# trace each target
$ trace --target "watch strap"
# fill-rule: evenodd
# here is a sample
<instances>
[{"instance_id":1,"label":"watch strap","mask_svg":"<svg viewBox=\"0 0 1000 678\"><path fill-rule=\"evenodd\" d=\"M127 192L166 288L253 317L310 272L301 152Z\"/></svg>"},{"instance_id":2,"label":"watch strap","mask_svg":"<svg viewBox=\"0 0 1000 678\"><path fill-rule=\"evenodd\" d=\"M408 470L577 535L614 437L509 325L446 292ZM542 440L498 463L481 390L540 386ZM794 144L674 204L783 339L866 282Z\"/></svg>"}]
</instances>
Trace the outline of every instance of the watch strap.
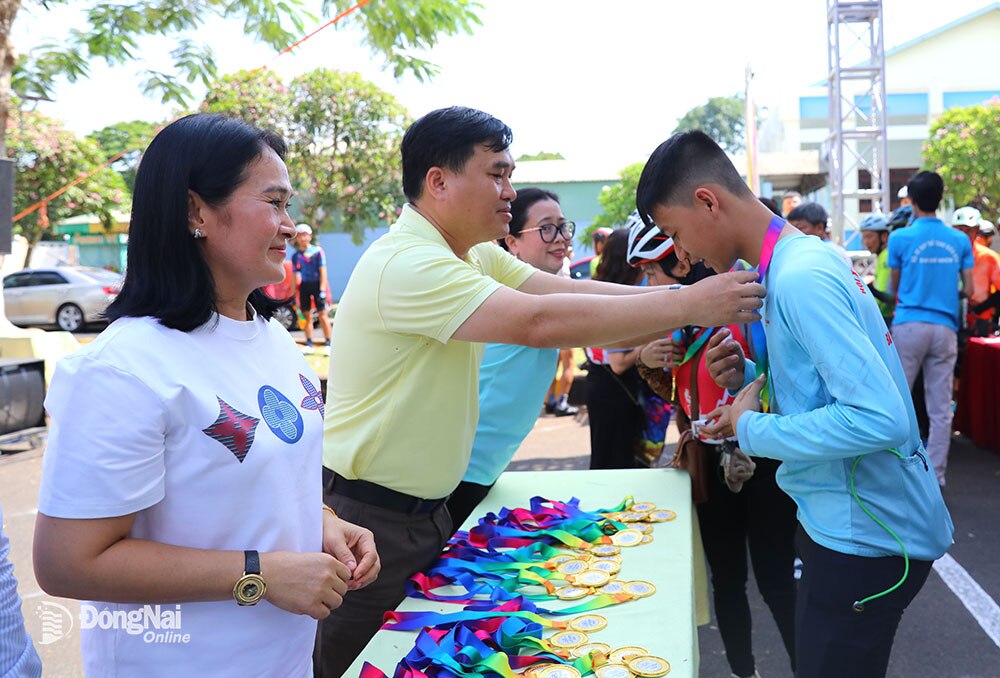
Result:
<instances>
[{"instance_id":1,"label":"watch strap","mask_svg":"<svg viewBox=\"0 0 1000 678\"><path fill-rule=\"evenodd\" d=\"M261 574L259 553L255 550L244 550L245 562L244 574Z\"/></svg>"}]
</instances>

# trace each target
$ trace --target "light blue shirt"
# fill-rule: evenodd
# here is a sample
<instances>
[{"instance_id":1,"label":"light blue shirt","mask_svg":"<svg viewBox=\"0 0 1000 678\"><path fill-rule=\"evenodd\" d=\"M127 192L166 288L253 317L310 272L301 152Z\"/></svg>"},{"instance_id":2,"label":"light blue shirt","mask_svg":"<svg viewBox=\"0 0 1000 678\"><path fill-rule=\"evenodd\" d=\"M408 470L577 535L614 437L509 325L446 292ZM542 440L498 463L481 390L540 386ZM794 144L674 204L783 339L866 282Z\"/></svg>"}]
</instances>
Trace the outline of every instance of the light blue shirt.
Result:
<instances>
[{"instance_id":1,"label":"light blue shirt","mask_svg":"<svg viewBox=\"0 0 1000 678\"><path fill-rule=\"evenodd\" d=\"M888 267L901 271L894 325L910 322L921 322L947 326L957 331L959 327L959 307L958 288L962 270L973 269L974 261L970 240L967 236L936 218L922 216L906 228L894 231L888 239Z\"/></svg>"},{"instance_id":2,"label":"light blue shirt","mask_svg":"<svg viewBox=\"0 0 1000 678\"><path fill-rule=\"evenodd\" d=\"M21 609L21 600L17 591L17 581L14 574L13 565L9 559L10 544L2 530L3 516L0 508L0 678L37 678L41 676L42 668L40 659L25 629Z\"/></svg>"},{"instance_id":3,"label":"light blue shirt","mask_svg":"<svg viewBox=\"0 0 1000 678\"><path fill-rule=\"evenodd\" d=\"M533 428L546 393L555 375L559 350L491 343L486 346L480 370L479 383L479 419L469 462L463 481L488 486L493 484L504 470L520 445Z\"/></svg>"},{"instance_id":4,"label":"light blue shirt","mask_svg":"<svg viewBox=\"0 0 1000 678\"><path fill-rule=\"evenodd\" d=\"M772 413L745 412L736 424L740 447L749 454L781 460L776 482L797 503L799 522L816 543L842 553L864 556L902 555L897 542L862 511L850 492L851 470L856 457L863 457L856 469L855 489L862 502L900 537L911 557L930 561L942 555L952 543L952 523L923 449L905 375L878 307L861 278L844 266L837 252L809 236L792 236L779 239L764 283L768 292L762 312L767 344ZM745 362L745 379L754 378L754 363ZM905 458L895 457L888 449L897 449Z\"/></svg>"}]
</instances>

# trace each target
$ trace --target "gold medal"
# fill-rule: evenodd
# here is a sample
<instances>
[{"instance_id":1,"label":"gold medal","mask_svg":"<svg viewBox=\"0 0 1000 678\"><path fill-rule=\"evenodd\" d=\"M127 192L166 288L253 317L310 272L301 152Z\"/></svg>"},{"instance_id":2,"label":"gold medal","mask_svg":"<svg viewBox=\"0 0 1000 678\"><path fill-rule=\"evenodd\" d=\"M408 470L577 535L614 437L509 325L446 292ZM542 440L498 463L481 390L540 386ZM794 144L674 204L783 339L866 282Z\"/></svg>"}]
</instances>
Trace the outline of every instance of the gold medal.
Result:
<instances>
[{"instance_id":1,"label":"gold medal","mask_svg":"<svg viewBox=\"0 0 1000 678\"><path fill-rule=\"evenodd\" d=\"M624 592L637 597L647 597L652 595L657 591L654 585L645 581L632 581L623 583L623 590Z\"/></svg>"},{"instance_id":2,"label":"gold medal","mask_svg":"<svg viewBox=\"0 0 1000 678\"><path fill-rule=\"evenodd\" d=\"M613 595L624 592L624 587L622 582L618 581L611 581L598 590L599 593Z\"/></svg>"},{"instance_id":3,"label":"gold medal","mask_svg":"<svg viewBox=\"0 0 1000 678\"><path fill-rule=\"evenodd\" d=\"M582 598L590 594L590 589L576 586L566 586L556 590L555 595L558 598L562 600L574 600Z\"/></svg>"},{"instance_id":4,"label":"gold medal","mask_svg":"<svg viewBox=\"0 0 1000 678\"><path fill-rule=\"evenodd\" d=\"M650 543L654 540L653 536L648 534L644 534L641 541L642 544L646 544Z\"/></svg>"},{"instance_id":5,"label":"gold medal","mask_svg":"<svg viewBox=\"0 0 1000 678\"><path fill-rule=\"evenodd\" d=\"M669 510L656 510L649 513L646 519L651 522L665 522L674 520L676 517L676 513Z\"/></svg>"},{"instance_id":6,"label":"gold medal","mask_svg":"<svg viewBox=\"0 0 1000 678\"><path fill-rule=\"evenodd\" d=\"M631 523L643 521L646 519L647 515L646 513L635 511L631 511L624 513L621 517L621 522Z\"/></svg>"},{"instance_id":7,"label":"gold medal","mask_svg":"<svg viewBox=\"0 0 1000 678\"><path fill-rule=\"evenodd\" d=\"M638 646L626 646L613 650L609 655L609 659L611 663L626 664L628 660L636 657L648 655L647 649Z\"/></svg>"},{"instance_id":8,"label":"gold medal","mask_svg":"<svg viewBox=\"0 0 1000 678\"><path fill-rule=\"evenodd\" d=\"M588 561L579 558L575 558L559 564L557 567L557 571L563 574L578 574L590 568Z\"/></svg>"},{"instance_id":9,"label":"gold medal","mask_svg":"<svg viewBox=\"0 0 1000 678\"><path fill-rule=\"evenodd\" d=\"M630 510L635 512L644 513L648 513L656 509L656 505L650 502L641 502L633 504Z\"/></svg>"},{"instance_id":10,"label":"gold medal","mask_svg":"<svg viewBox=\"0 0 1000 678\"><path fill-rule=\"evenodd\" d=\"M670 663L663 659L656 657L647 655L632 658L628 662L628 668L637 675L646 678L657 678L665 675L671 671Z\"/></svg>"},{"instance_id":11,"label":"gold medal","mask_svg":"<svg viewBox=\"0 0 1000 678\"><path fill-rule=\"evenodd\" d=\"M569 629L587 633L592 633L600 630L606 627L608 623L605 617L595 614L586 614L573 618L568 625Z\"/></svg>"},{"instance_id":12,"label":"gold medal","mask_svg":"<svg viewBox=\"0 0 1000 678\"><path fill-rule=\"evenodd\" d=\"M631 525L629 529L634 529L644 534L650 534L654 530L653 526L647 522L639 522Z\"/></svg>"},{"instance_id":13,"label":"gold medal","mask_svg":"<svg viewBox=\"0 0 1000 678\"><path fill-rule=\"evenodd\" d=\"M567 630L559 632L548 638L548 642L554 647L564 649L572 648L583 644L589 642L588 636L583 632L572 630Z\"/></svg>"},{"instance_id":14,"label":"gold medal","mask_svg":"<svg viewBox=\"0 0 1000 678\"><path fill-rule=\"evenodd\" d=\"M562 664L560 665L554 665L545 667L537 673L538 678L581 678L581 673L574 667L570 665Z\"/></svg>"},{"instance_id":15,"label":"gold medal","mask_svg":"<svg viewBox=\"0 0 1000 678\"><path fill-rule=\"evenodd\" d=\"M640 544L643 536L641 533L633 529L627 529L619 532L612 536L612 541L614 545L622 547L632 547Z\"/></svg>"},{"instance_id":16,"label":"gold medal","mask_svg":"<svg viewBox=\"0 0 1000 678\"><path fill-rule=\"evenodd\" d=\"M597 587L602 586L610 581L612 576L609 572L596 569L589 569L579 574L572 576L572 583L578 586Z\"/></svg>"},{"instance_id":17,"label":"gold medal","mask_svg":"<svg viewBox=\"0 0 1000 678\"><path fill-rule=\"evenodd\" d=\"M595 556L600 557L617 556L620 552L620 548L617 546L609 544L595 546L590 552Z\"/></svg>"},{"instance_id":18,"label":"gold medal","mask_svg":"<svg viewBox=\"0 0 1000 678\"><path fill-rule=\"evenodd\" d=\"M564 562L576 559L578 557L571 554L561 554L551 557L547 562L550 566L555 567Z\"/></svg>"},{"instance_id":19,"label":"gold medal","mask_svg":"<svg viewBox=\"0 0 1000 678\"><path fill-rule=\"evenodd\" d=\"M587 643L582 645L572 648L571 655L576 658L583 657L593 653L598 653L606 655L611 651L610 645L603 643Z\"/></svg>"},{"instance_id":20,"label":"gold medal","mask_svg":"<svg viewBox=\"0 0 1000 678\"><path fill-rule=\"evenodd\" d=\"M620 571L621 565L620 563L609 559L599 559L591 563L591 570L602 571L607 573L610 575L615 575Z\"/></svg>"},{"instance_id":21,"label":"gold medal","mask_svg":"<svg viewBox=\"0 0 1000 678\"><path fill-rule=\"evenodd\" d=\"M593 669L594 673L597 678L632 678L633 674L626 665L619 663L609 663Z\"/></svg>"}]
</instances>

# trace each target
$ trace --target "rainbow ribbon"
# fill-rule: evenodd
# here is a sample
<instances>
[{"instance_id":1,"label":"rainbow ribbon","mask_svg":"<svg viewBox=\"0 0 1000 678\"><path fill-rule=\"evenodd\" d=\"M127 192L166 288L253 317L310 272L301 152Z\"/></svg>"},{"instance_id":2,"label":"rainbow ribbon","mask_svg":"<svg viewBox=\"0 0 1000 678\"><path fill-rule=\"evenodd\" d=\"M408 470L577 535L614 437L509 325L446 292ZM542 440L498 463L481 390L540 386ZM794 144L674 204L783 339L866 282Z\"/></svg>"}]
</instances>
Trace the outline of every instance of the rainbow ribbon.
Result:
<instances>
[{"instance_id":1,"label":"rainbow ribbon","mask_svg":"<svg viewBox=\"0 0 1000 678\"><path fill-rule=\"evenodd\" d=\"M776 244L786 222L776 215L771 218L764 240L757 270L760 283L764 286L766 277ZM768 362L766 336L763 323L759 321L752 324L750 328L753 346L757 378L768 373ZM770 380L768 374L768 379L764 384L761 390L760 397L763 412L770 412Z\"/></svg>"}]
</instances>

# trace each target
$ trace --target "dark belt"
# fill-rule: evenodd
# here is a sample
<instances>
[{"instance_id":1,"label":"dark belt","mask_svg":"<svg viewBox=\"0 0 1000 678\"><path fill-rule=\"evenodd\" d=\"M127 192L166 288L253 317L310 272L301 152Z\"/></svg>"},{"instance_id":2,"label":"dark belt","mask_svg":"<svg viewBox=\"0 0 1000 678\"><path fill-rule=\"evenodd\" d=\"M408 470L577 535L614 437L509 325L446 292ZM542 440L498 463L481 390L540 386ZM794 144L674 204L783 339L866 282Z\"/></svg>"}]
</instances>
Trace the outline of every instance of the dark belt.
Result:
<instances>
[{"instance_id":1,"label":"dark belt","mask_svg":"<svg viewBox=\"0 0 1000 678\"><path fill-rule=\"evenodd\" d=\"M327 485L327 493L340 495L358 501L396 512L410 514L418 514L431 513L446 502L448 497L436 499L424 499L396 491L386 487L360 479L354 480L347 479L336 473L331 473L332 477Z\"/></svg>"}]
</instances>

